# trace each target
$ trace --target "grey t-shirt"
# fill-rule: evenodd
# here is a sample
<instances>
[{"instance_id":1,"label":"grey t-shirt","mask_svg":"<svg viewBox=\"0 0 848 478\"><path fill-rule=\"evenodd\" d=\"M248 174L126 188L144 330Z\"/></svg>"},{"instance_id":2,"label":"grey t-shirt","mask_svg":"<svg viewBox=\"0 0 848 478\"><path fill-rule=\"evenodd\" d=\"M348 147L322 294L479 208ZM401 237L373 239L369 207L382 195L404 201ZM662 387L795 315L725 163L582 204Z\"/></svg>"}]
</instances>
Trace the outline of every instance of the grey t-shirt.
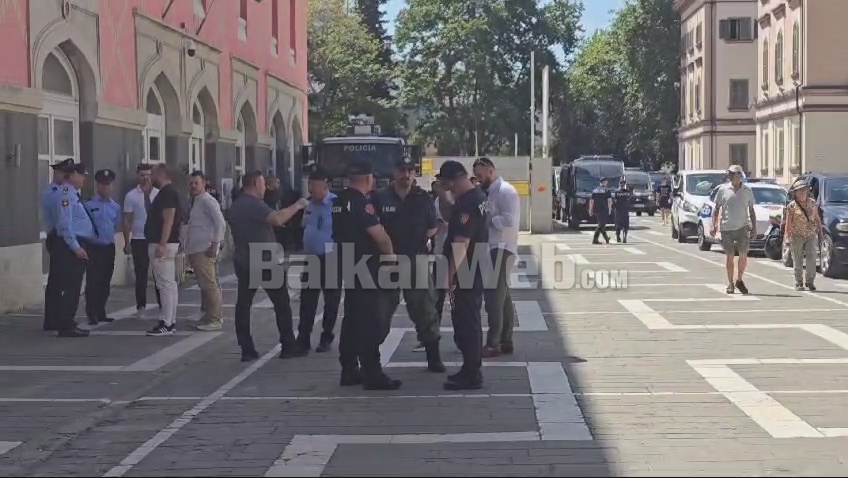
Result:
<instances>
[{"instance_id":1,"label":"grey t-shirt","mask_svg":"<svg viewBox=\"0 0 848 478\"><path fill-rule=\"evenodd\" d=\"M264 200L248 194L240 194L234 202L229 211L229 218L234 244L234 263L243 266L249 266L251 244L266 244L270 247L277 243L272 226L268 224L267 218L273 211L264 201Z\"/></svg>"},{"instance_id":2,"label":"grey t-shirt","mask_svg":"<svg viewBox=\"0 0 848 478\"><path fill-rule=\"evenodd\" d=\"M734 190L732 185L726 183L719 191L716 197L716 208L721 209L721 216L720 231L733 231L748 227L750 226L750 209L755 203L752 190L746 185L742 184L738 190Z\"/></svg>"}]
</instances>

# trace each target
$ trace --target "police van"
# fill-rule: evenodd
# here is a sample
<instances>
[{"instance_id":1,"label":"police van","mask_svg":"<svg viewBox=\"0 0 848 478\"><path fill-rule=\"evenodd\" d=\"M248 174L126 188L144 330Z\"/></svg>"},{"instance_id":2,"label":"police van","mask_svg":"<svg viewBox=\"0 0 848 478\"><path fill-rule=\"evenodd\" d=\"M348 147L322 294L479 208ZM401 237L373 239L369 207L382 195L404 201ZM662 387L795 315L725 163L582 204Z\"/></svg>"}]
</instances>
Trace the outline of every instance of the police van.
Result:
<instances>
[{"instance_id":1,"label":"police van","mask_svg":"<svg viewBox=\"0 0 848 478\"><path fill-rule=\"evenodd\" d=\"M595 155L591 156L582 156L567 164L563 165L560 172L558 188L560 197L559 206L561 210L561 220L567 223L569 228L577 230L581 224L592 224L597 222L597 218L589 214L588 207L592 192L599 184L601 178L606 178L608 188L612 189L617 187L621 178L625 175L624 163L610 155Z\"/></svg>"}]
</instances>

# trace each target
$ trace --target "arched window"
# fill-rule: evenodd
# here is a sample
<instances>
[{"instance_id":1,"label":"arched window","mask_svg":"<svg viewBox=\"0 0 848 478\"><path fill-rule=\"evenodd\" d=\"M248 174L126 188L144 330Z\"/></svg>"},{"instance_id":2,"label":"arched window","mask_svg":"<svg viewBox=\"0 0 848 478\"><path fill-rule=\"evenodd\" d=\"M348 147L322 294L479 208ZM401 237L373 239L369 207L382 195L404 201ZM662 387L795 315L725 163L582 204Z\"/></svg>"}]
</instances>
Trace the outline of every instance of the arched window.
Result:
<instances>
[{"instance_id":1,"label":"arched window","mask_svg":"<svg viewBox=\"0 0 848 478\"><path fill-rule=\"evenodd\" d=\"M273 176L277 176L276 160L278 148L277 145L277 134L275 125L272 122L269 133L271 138L271 145L269 163L267 169L268 174Z\"/></svg>"},{"instance_id":2,"label":"arched window","mask_svg":"<svg viewBox=\"0 0 848 478\"><path fill-rule=\"evenodd\" d=\"M234 187L241 187L241 179L245 173L245 125L243 117L240 112L237 121L237 127L238 137L236 145L236 160L234 166Z\"/></svg>"},{"instance_id":3,"label":"arched window","mask_svg":"<svg viewBox=\"0 0 848 478\"><path fill-rule=\"evenodd\" d=\"M800 53L801 46L800 29L798 21L796 21L793 26L792 39L792 74L793 78L798 78L800 69Z\"/></svg>"},{"instance_id":4,"label":"arched window","mask_svg":"<svg viewBox=\"0 0 848 478\"><path fill-rule=\"evenodd\" d=\"M782 85L783 81L784 49L783 32L779 31L776 38L774 57L775 57L774 65L775 75L775 84Z\"/></svg>"},{"instance_id":5,"label":"arched window","mask_svg":"<svg viewBox=\"0 0 848 478\"><path fill-rule=\"evenodd\" d=\"M190 145L189 168L190 172L197 171L205 171L204 151L205 147L205 118L199 102L195 101L192 110L192 123L193 127L190 139Z\"/></svg>"},{"instance_id":6,"label":"arched window","mask_svg":"<svg viewBox=\"0 0 848 478\"><path fill-rule=\"evenodd\" d=\"M148 91L145 100L145 107L147 114L147 123L144 132L144 153L141 161L148 163L159 163L165 161L165 152L164 148L166 127L165 111L164 102L157 87L154 84Z\"/></svg>"},{"instance_id":7,"label":"arched window","mask_svg":"<svg viewBox=\"0 0 848 478\"><path fill-rule=\"evenodd\" d=\"M768 39L764 39L763 43L762 58L762 84L761 86L764 91L768 89L769 83L769 44Z\"/></svg>"},{"instance_id":8,"label":"arched window","mask_svg":"<svg viewBox=\"0 0 848 478\"><path fill-rule=\"evenodd\" d=\"M79 162L79 87L75 70L69 60L59 48L47 55L43 66L41 82L44 96L43 108L37 120L38 162L38 191L53 180L50 165L72 157L75 162ZM41 238L46 240L46 234L42 231Z\"/></svg>"}]
</instances>

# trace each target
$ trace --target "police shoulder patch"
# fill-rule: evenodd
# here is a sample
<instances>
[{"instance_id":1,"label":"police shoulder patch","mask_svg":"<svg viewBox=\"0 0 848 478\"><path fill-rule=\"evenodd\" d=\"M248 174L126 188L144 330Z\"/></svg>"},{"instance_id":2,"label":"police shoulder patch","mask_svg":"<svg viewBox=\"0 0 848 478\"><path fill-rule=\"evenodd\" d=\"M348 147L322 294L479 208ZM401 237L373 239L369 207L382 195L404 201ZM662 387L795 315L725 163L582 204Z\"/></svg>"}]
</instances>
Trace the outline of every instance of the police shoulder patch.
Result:
<instances>
[{"instance_id":1,"label":"police shoulder patch","mask_svg":"<svg viewBox=\"0 0 848 478\"><path fill-rule=\"evenodd\" d=\"M371 203L367 203L365 206L365 212L370 215L374 215L375 214L375 210L372 204Z\"/></svg>"},{"instance_id":2,"label":"police shoulder patch","mask_svg":"<svg viewBox=\"0 0 848 478\"><path fill-rule=\"evenodd\" d=\"M466 213L462 213L459 219L461 224L466 224L468 223L470 219L470 215Z\"/></svg>"},{"instance_id":3,"label":"police shoulder patch","mask_svg":"<svg viewBox=\"0 0 848 478\"><path fill-rule=\"evenodd\" d=\"M63 199L62 198L61 203L63 207L68 207L70 202L69 201L68 199Z\"/></svg>"}]
</instances>

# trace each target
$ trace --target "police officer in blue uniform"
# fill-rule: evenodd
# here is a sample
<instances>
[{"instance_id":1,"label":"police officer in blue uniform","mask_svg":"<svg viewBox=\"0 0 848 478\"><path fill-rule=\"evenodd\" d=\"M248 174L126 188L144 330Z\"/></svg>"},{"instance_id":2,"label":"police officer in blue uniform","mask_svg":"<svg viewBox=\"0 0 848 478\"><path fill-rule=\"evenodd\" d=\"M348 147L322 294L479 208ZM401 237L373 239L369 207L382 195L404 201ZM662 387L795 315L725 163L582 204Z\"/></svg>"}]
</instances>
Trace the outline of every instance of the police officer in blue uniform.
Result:
<instances>
[{"instance_id":1,"label":"police officer in blue uniform","mask_svg":"<svg viewBox=\"0 0 848 478\"><path fill-rule=\"evenodd\" d=\"M352 163L348 168L349 186L337 194L333 200L332 211L333 238L341 261L345 293L345 304L339 343L340 362L342 369L340 384L346 386L361 384L365 390L395 390L401 387L401 381L392 379L383 372L380 359L380 346L388 335L390 326L385 313L385 292L377 288L381 264L380 254L390 260L394 255L392 241L380 223L374 206L368 196L374 185L372 164L364 161ZM367 277L353 276L357 269L345 268L365 260Z\"/></svg>"},{"instance_id":2,"label":"police officer in blue uniform","mask_svg":"<svg viewBox=\"0 0 848 478\"><path fill-rule=\"evenodd\" d=\"M110 286L114 270L116 249L115 244L115 234L121 230L121 209L117 202L112 199L111 194L112 184L115 179L115 172L109 169L103 169L95 173L96 193L94 197L87 201L84 205L90 216L95 228L95 236L92 240L88 250L89 258L86 265L86 285L85 292L86 310L90 326L102 322L111 322L115 319L106 316L106 306L110 293Z\"/></svg>"},{"instance_id":3,"label":"police officer in blue uniform","mask_svg":"<svg viewBox=\"0 0 848 478\"><path fill-rule=\"evenodd\" d=\"M70 190L69 186L65 185L66 178L73 166L73 159L69 158L50 166L53 170L53 182L41 192L40 205L44 229L46 235L45 246L50 258L47 282L45 290L43 331L58 331L55 306L59 304L62 294L59 284L59 273L57 269L58 262L54 259L58 236L56 230L57 219L55 206L59 203L61 197L67 196Z\"/></svg>"},{"instance_id":4,"label":"police officer in blue uniform","mask_svg":"<svg viewBox=\"0 0 848 478\"><path fill-rule=\"evenodd\" d=\"M610 243L610 239L606 231L606 225L610 222L610 218L612 210L612 194L607 188L607 178L600 178L599 186L592 191L589 207L589 214L596 216L597 224L594 234L592 244L600 244L599 236L603 235L606 243Z\"/></svg>"},{"instance_id":5,"label":"police officer in blue uniform","mask_svg":"<svg viewBox=\"0 0 848 478\"><path fill-rule=\"evenodd\" d=\"M460 162L448 160L442 164L438 177L452 193L455 200L444 249L449 265L448 284L455 340L463 356L463 365L459 372L449 376L443 387L447 390L457 390L478 389L482 387L483 336L481 318L484 287L482 273L478 263L490 261L488 242L487 198L482 189L474 185L465 168Z\"/></svg>"},{"instance_id":6,"label":"police officer in blue uniform","mask_svg":"<svg viewBox=\"0 0 848 478\"><path fill-rule=\"evenodd\" d=\"M87 251L97 235L94 226L93 220L81 201L79 190L84 184L87 172L82 164L75 164L68 178L68 194L62 196L56 205L57 227L58 237L55 257L57 270L59 274L62 297L55 309L57 314L58 337L85 337L89 335L89 331L79 329L74 319L78 308L83 278L89 256Z\"/></svg>"}]
</instances>

